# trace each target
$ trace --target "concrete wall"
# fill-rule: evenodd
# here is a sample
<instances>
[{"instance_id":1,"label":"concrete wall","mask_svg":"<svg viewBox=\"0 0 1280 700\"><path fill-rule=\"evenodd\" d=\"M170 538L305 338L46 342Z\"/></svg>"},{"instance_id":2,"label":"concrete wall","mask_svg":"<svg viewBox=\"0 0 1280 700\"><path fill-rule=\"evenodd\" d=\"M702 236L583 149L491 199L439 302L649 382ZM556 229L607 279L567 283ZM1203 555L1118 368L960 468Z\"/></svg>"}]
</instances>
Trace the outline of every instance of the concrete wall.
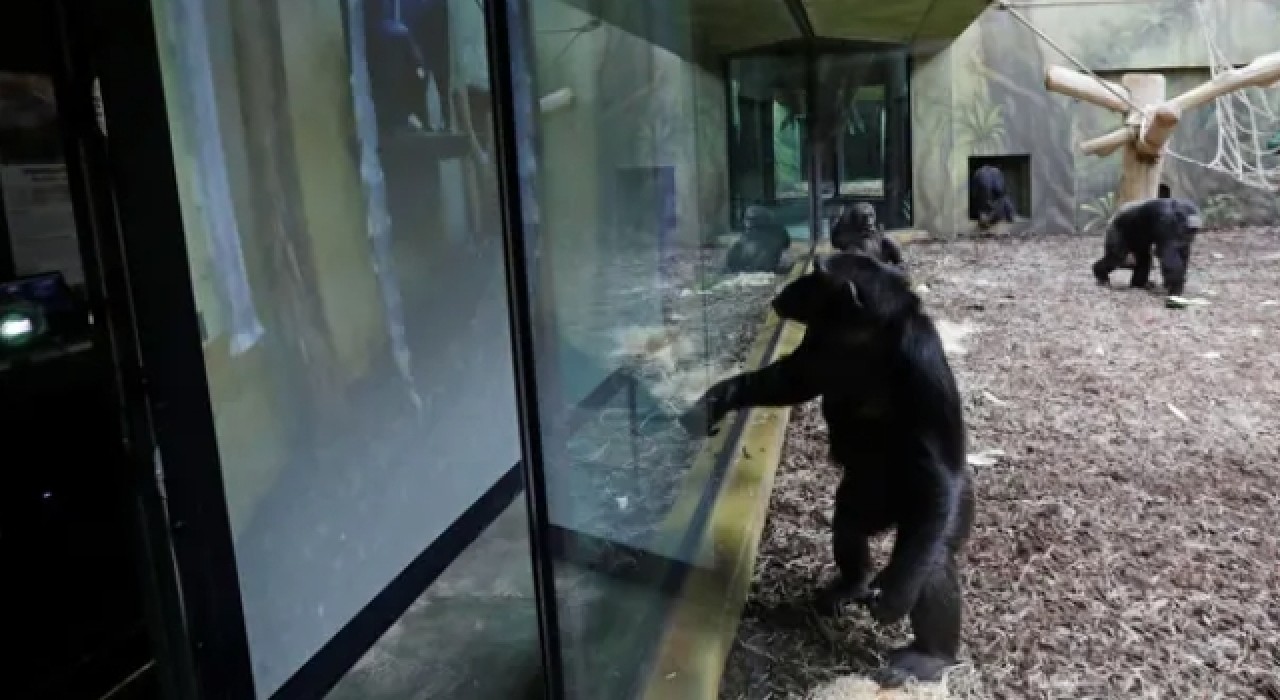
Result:
<instances>
[{"instance_id":1,"label":"concrete wall","mask_svg":"<svg viewBox=\"0 0 1280 700\"><path fill-rule=\"evenodd\" d=\"M1106 133L1121 123L1119 115L1044 90L1045 66L1073 64L1006 13L991 9L944 51L916 59L912 86L916 225L942 235L964 234L974 228L967 218L967 168L970 155L1030 154L1032 215L1013 229L1057 233L1099 229L1110 215L1120 174L1121 154L1099 159L1079 153L1079 141ZM1204 32L1194 3L1146 2L1137 0L1126 5L1024 8L1022 13L1068 52L1113 81L1126 71L1154 71L1166 74L1171 97L1209 78ZM1211 226L1274 222L1280 213L1274 196L1240 184L1228 176L1171 158L1166 160L1165 178L1177 196L1191 197L1204 207ZM1215 39L1235 62L1244 63L1256 56L1280 49L1280 0L1210 0L1220 27ZM1173 136L1172 149L1201 163L1213 160L1219 136L1211 105L1188 115ZM1256 94L1280 97L1275 90Z\"/></svg>"}]
</instances>

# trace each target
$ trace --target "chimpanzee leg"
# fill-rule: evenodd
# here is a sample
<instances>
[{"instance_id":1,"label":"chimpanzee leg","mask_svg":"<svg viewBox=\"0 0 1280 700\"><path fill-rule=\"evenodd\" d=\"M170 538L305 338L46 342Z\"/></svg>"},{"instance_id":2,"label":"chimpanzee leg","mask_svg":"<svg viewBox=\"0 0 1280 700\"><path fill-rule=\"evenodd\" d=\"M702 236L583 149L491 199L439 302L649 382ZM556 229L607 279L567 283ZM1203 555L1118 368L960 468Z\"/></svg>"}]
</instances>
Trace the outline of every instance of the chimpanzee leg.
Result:
<instances>
[{"instance_id":1,"label":"chimpanzee leg","mask_svg":"<svg viewBox=\"0 0 1280 700\"><path fill-rule=\"evenodd\" d=\"M862 532L854 518L857 510L856 493L853 486L843 480L837 490L833 529L833 545L834 559L838 569L838 578L818 594L818 606L820 611L829 614L837 614L845 602L866 596L871 564L871 557L867 533Z\"/></svg>"},{"instance_id":2,"label":"chimpanzee leg","mask_svg":"<svg viewBox=\"0 0 1280 700\"><path fill-rule=\"evenodd\" d=\"M1104 250L1104 255L1094 263L1092 270L1097 283L1104 286L1108 284L1110 275L1114 271L1124 265L1126 252L1122 247L1111 245L1109 241Z\"/></svg>"},{"instance_id":3,"label":"chimpanzee leg","mask_svg":"<svg viewBox=\"0 0 1280 700\"><path fill-rule=\"evenodd\" d=\"M960 583L953 558L949 555L947 560L932 573L910 615L912 629L915 639L911 645L890 652L889 665L880 676L880 684L887 686L900 685L913 678L923 682L934 682L940 680L944 672L956 663L960 643L963 606Z\"/></svg>"},{"instance_id":4,"label":"chimpanzee leg","mask_svg":"<svg viewBox=\"0 0 1280 700\"><path fill-rule=\"evenodd\" d=\"M1175 246L1167 246L1161 252L1160 256L1161 274L1167 293L1172 296L1179 296L1183 293L1185 284L1187 265L1189 259L1190 249L1184 251Z\"/></svg>"},{"instance_id":5,"label":"chimpanzee leg","mask_svg":"<svg viewBox=\"0 0 1280 700\"><path fill-rule=\"evenodd\" d=\"M1152 253L1148 250L1144 249L1142 250L1134 251L1134 266L1132 275L1130 281L1130 287L1135 288L1147 288L1149 281L1150 273L1152 265Z\"/></svg>"}]
</instances>

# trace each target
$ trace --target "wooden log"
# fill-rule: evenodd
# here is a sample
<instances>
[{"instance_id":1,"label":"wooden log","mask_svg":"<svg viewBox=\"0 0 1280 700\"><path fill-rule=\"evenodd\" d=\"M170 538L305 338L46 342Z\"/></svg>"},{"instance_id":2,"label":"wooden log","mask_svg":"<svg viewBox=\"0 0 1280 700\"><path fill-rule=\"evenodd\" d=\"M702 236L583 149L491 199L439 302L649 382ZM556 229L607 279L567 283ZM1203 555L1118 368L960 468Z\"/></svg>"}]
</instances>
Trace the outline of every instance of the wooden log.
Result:
<instances>
[{"instance_id":1,"label":"wooden log","mask_svg":"<svg viewBox=\"0 0 1280 700\"><path fill-rule=\"evenodd\" d=\"M1144 120L1140 128L1139 136L1135 143L1139 151L1148 156L1158 156L1164 148L1180 120L1180 111L1166 103L1155 109L1148 119Z\"/></svg>"},{"instance_id":2,"label":"wooden log","mask_svg":"<svg viewBox=\"0 0 1280 700\"><path fill-rule=\"evenodd\" d=\"M1082 152L1088 155L1103 157L1109 156L1117 150L1129 144L1134 139L1130 127L1126 126L1105 135L1081 142L1079 146Z\"/></svg>"},{"instance_id":3,"label":"wooden log","mask_svg":"<svg viewBox=\"0 0 1280 700\"><path fill-rule=\"evenodd\" d=\"M1280 82L1280 51L1257 58L1245 67L1222 73L1216 79L1203 84L1169 101L1167 105L1180 116L1189 110L1197 108L1233 91L1248 87L1269 87ZM1124 143L1131 136L1128 127L1122 127L1108 134L1081 143L1081 150L1091 155L1107 155L1116 149L1111 145Z\"/></svg>"},{"instance_id":4,"label":"wooden log","mask_svg":"<svg viewBox=\"0 0 1280 700\"><path fill-rule=\"evenodd\" d=\"M1121 85L1098 79L1062 66L1047 67L1045 81L1045 86L1047 90L1078 99L1122 114L1130 109L1125 99L1129 97L1129 91Z\"/></svg>"},{"instance_id":5,"label":"wooden log","mask_svg":"<svg viewBox=\"0 0 1280 700\"><path fill-rule=\"evenodd\" d=\"M566 108L572 104L573 100L573 92L568 88L563 88L541 97L539 101L540 111L545 114L560 110Z\"/></svg>"},{"instance_id":6,"label":"wooden log","mask_svg":"<svg viewBox=\"0 0 1280 700\"><path fill-rule=\"evenodd\" d=\"M1223 72L1210 81L1202 84L1169 101L1170 106L1182 113L1204 105L1226 94L1248 87L1266 88L1280 82L1280 51L1259 57L1244 67Z\"/></svg>"},{"instance_id":7,"label":"wooden log","mask_svg":"<svg viewBox=\"0 0 1280 700\"><path fill-rule=\"evenodd\" d=\"M1125 148L1122 174L1116 201L1117 207L1129 202L1157 197L1161 171L1161 160L1140 152L1135 140L1131 138ZM1166 78L1159 74L1125 74L1121 80L1129 92L1131 100L1139 109L1165 102ZM1142 113L1135 110L1126 117L1131 129L1141 125Z\"/></svg>"}]
</instances>

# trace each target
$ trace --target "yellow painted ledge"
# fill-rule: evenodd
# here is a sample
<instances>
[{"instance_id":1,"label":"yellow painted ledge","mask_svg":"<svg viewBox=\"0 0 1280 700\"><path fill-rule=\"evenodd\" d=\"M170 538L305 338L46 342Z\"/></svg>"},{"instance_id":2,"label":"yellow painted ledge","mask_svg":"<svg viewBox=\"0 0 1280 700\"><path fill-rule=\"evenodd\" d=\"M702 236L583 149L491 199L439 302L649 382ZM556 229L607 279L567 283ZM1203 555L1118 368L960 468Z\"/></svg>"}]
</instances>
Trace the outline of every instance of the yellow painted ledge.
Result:
<instances>
[{"instance_id":1,"label":"yellow painted ledge","mask_svg":"<svg viewBox=\"0 0 1280 700\"><path fill-rule=\"evenodd\" d=\"M732 456L696 551L696 557L672 610L644 692L645 700L713 700L717 695L725 661L731 648L749 589L791 408L757 408L748 412L742 432L729 445L731 430L727 428L706 444L687 477L683 500L674 507L668 522L672 536L684 530L710 478L718 454L727 449ZM750 355L747 367L760 367L794 350L803 338L804 326L780 319L770 310ZM788 281L809 270L808 259L794 267ZM771 343L780 324L777 344Z\"/></svg>"}]
</instances>

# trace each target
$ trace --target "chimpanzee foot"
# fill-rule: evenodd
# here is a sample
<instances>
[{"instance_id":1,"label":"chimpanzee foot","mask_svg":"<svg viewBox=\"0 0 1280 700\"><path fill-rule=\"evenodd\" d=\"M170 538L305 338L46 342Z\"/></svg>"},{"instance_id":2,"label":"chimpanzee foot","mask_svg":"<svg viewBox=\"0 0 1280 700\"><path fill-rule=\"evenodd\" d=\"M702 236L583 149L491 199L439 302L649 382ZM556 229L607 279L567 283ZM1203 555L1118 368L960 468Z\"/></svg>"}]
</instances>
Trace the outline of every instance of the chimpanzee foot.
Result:
<instances>
[{"instance_id":1,"label":"chimpanzee foot","mask_svg":"<svg viewBox=\"0 0 1280 700\"><path fill-rule=\"evenodd\" d=\"M890 652L888 665L876 673L875 679L883 688L897 688L912 680L925 683L932 683L941 681L946 671L955 665L954 661L922 652L909 646Z\"/></svg>"},{"instance_id":2,"label":"chimpanzee foot","mask_svg":"<svg viewBox=\"0 0 1280 700\"><path fill-rule=\"evenodd\" d=\"M846 604L854 602L861 602L870 598L872 594L865 581L854 584L849 583L842 578L841 577L819 590L815 597L814 606L818 613L825 616L834 616L839 615Z\"/></svg>"}]
</instances>

